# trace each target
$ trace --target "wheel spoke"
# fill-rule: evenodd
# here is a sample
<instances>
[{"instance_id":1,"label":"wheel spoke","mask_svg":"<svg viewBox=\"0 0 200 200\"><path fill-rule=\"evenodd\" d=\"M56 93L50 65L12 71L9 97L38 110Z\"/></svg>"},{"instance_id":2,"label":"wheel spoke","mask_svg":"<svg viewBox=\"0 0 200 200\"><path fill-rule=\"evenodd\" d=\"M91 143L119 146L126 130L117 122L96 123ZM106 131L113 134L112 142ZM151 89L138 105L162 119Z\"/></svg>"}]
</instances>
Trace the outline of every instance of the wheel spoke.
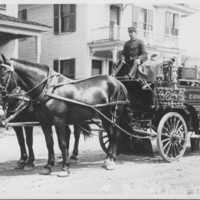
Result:
<instances>
[{"instance_id":1,"label":"wheel spoke","mask_svg":"<svg viewBox=\"0 0 200 200\"><path fill-rule=\"evenodd\" d=\"M184 132L184 125L182 125L184 124L180 125L178 129L176 129L177 131L175 132L181 133L179 132ZM183 131L180 130L183 129Z\"/></svg>"},{"instance_id":2,"label":"wheel spoke","mask_svg":"<svg viewBox=\"0 0 200 200\"><path fill-rule=\"evenodd\" d=\"M173 130L176 130L176 117L173 117Z\"/></svg>"},{"instance_id":3,"label":"wheel spoke","mask_svg":"<svg viewBox=\"0 0 200 200\"><path fill-rule=\"evenodd\" d=\"M174 147L175 145L175 149L177 153L178 156L180 153L180 151L176 142L175 141Z\"/></svg>"},{"instance_id":4,"label":"wheel spoke","mask_svg":"<svg viewBox=\"0 0 200 200\"><path fill-rule=\"evenodd\" d=\"M171 145L173 144L169 143L168 148L166 152L166 153L169 157L169 152L171 148Z\"/></svg>"},{"instance_id":5,"label":"wheel spoke","mask_svg":"<svg viewBox=\"0 0 200 200\"><path fill-rule=\"evenodd\" d=\"M178 130L179 125L181 121L179 118L176 124L175 129L176 130Z\"/></svg>"},{"instance_id":6,"label":"wheel spoke","mask_svg":"<svg viewBox=\"0 0 200 200\"><path fill-rule=\"evenodd\" d=\"M170 131L165 127L163 127L163 131L164 129L166 133L167 132L168 135L170 135ZM163 134L164 134L164 133L163 132Z\"/></svg>"},{"instance_id":7,"label":"wheel spoke","mask_svg":"<svg viewBox=\"0 0 200 200\"><path fill-rule=\"evenodd\" d=\"M171 125L170 125L168 121L167 120L166 124L170 132L172 131Z\"/></svg>"},{"instance_id":8,"label":"wheel spoke","mask_svg":"<svg viewBox=\"0 0 200 200\"><path fill-rule=\"evenodd\" d=\"M170 141L169 141L164 145L163 146L163 150L164 150L170 145Z\"/></svg>"},{"instance_id":9,"label":"wheel spoke","mask_svg":"<svg viewBox=\"0 0 200 200\"><path fill-rule=\"evenodd\" d=\"M108 140L104 142L105 145L110 141Z\"/></svg>"},{"instance_id":10,"label":"wheel spoke","mask_svg":"<svg viewBox=\"0 0 200 200\"><path fill-rule=\"evenodd\" d=\"M161 140L163 143L170 140L169 136L168 138L162 140L161 138Z\"/></svg>"}]
</instances>

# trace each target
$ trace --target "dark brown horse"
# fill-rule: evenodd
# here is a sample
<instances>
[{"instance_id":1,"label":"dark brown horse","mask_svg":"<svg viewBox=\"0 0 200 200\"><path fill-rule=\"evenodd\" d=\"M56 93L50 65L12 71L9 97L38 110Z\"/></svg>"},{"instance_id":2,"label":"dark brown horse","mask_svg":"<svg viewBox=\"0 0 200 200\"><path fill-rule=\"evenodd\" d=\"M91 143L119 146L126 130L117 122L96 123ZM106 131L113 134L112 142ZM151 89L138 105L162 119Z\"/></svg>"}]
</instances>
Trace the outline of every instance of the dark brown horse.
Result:
<instances>
[{"instance_id":1,"label":"dark brown horse","mask_svg":"<svg viewBox=\"0 0 200 200\"><path fill-rule=\"evenodd\" d=\"M94 77L87 79L70 83L67 78L51 70L48 66L16 59L12 59L8 62L3 56L4 64L1 64L0 71L0 84L4 89L8 93L17 86L21 87L31 99L36 115L37 119L40 123L44 133L48 151L48 161L41 174L50 174L55 161L52 132L52 125L55 125L57 135L60 149L63 157L63 164L60 176L69 176L69 161L65 130L66 124L81 124L97 116L97 112L108 135L110 143L109 145L105 164L107 169L114 169L115 164L117 145L117 137L119 132L115 124L120 124L120 120L125 113L125 108L127 105L128 94L123 84L113 77L105 75Z\"/></svg>"},{"instance_id":2,"label":"dark brown horse","mask_svg":"<svg viewBox=\"0 0 200 200\"><path fill-rule=\"evenodd\" d=\"M5 126L8 122L38 122L37 120L34 112L33 107L30 103L30 99L26 96L24 96L25 92L19 87L15 87L12 91L10 97L0 97L1 101L0 101L3 108L5 112L5 116L4 117L0 119L0 123ZM27 171L33 170L34 166L34 162L35 158L33 148L33 126L25 126L23 132L23 128L20 126L13 126L14 131L15 131L20 149L20 158L17 162L15 169L23 169ZM74 146L72 154L70 158L70 163L73 163L77 161L78 151L78 147L80 135L82 130L79 126L75 125L74 128L74 135L75 139ZM66 140L68 148L69 149L70 134L71 132L69 126L66 126L66 134L67 140ZM89 133L90 128L88 125L84 125L83 129L88 131L84 135L88 137L90 136L90 131ZM26 148L26 144L28 149L28 154ZM61 158L60 158L58 162L59 162L63 159ZM26 137L23 137L25 133Z\"/></svg>"},{"instance_id":3,"label":"dark brown horse","mask_svg":"<svg viewBox=\"0 0 200 200\"><path fill-rule=\"evenodd\" d=\"M5 112L5 116L1 120L1 122L5 121L6 119L12 122L33 122L37 121L32 108L29 104L28 98L24 97L22 101L22 98L21 100L16 97L17 98L1 98L1 105L2 105ZM28 126L24 127L24 131L22 127L18 126L13 126L14 131L15 131L20 149L20 154L21 154L20 158L17 162L17 164L15 167L15 169L33 170L34 166L34 162L35 158L33 148L33 128L32 126ZM21 95L25 93L18 87L17 87L10 93L13 94L21 94ZM15 117L14 116L15 112L23 107L23 109L21 113ZM28 154L26 149L26 144L28 148ZM25 138L23 132L25 133L26 137Z\"/></svg>"}]
</instances>

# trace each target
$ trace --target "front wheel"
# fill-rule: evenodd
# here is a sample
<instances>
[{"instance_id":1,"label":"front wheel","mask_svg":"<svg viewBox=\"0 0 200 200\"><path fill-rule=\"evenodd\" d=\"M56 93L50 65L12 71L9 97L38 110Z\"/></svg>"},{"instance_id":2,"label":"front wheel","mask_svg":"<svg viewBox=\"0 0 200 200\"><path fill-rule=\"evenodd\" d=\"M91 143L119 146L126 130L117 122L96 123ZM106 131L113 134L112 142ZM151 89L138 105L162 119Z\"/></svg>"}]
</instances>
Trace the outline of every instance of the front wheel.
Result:
<instances>
[{"instance_id":1,"label":"front wheel","mask_svg":"<svg viewBox=\"0 0 200 200\"><path fill-rule=\"evenodd\" d=\"M157 144L158 150L161 155L166 161L171 162L178 160L184 155L186 149L188 138L187 126L184 119L179 113L173 112L169 112L163 116L158 126L157 133Z\"/></svg>"}]
</instances>

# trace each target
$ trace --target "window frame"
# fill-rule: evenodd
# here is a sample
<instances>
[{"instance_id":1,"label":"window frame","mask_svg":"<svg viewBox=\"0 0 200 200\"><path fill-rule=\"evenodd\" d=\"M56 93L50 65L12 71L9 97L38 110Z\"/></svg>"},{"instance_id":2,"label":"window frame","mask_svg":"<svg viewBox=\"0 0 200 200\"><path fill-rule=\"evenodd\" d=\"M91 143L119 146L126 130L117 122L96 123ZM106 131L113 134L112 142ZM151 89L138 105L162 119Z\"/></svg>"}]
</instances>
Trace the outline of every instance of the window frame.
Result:
<instances>
[{"instance_id":1,"label":"window frame","mask_svg":"<svg viewBox=\"0 0 200 200\"><path fill-rule=\"evenodd\" d=\"M19 10L18 13L18 18L21 20L26 21L27 19L27 9L21 9L23 10Z\"/></svg>"},{"instance_id":2,"label":"window frame","mask_svg":"<svg viewBox=\"0 0 200 200\"><path fill-rule=\"evenodd\" d=\"M93 69L98 69L99 70L99 74L98 75L102 74L103 72L103 60L96 59L92 59L92 64L91 71L92 69L91 74L92 76L96 76L96 74L93 74ZM101 61L101 66L93 66L93 62L99 62L100 63Z\"/></svg>"},{"instance_id":3,"label":"window frame","mask_svg":"<svg viewBox=\"0 0 200 200\"><path fill-rule=\"evenodd\" d=\"M77 7L77 5L75 4L54 4L54 34L58 34L71 33L76 31L76 19L77 11L76 13ZM62 8L67 5L71 7L69 8L70 12L66 13L65 12L63 16ZM64 21L65 20L68 18L69 18L67 26L68 28L66 29ZM71 12L71 9L75 11L73 12ZM74 9L72 9L72 6L74 6Z\"/></svg>"},{"instance_id":4,"label":"window frame","mask_svg":"<svg viewBox=\"0 0 200 200\"><path fill-rule=\"evenodd\" d=\"M137 27L139 29L148 31L150 31L148 30L153 31L153 10L148 9L140 7L134 6L133 7L133 11L132 22L133 26ZM142 12L144 13L143 21L139 19L139 17Z\"/></svg>"},{"instance_id":5,"label":"window frame","mask_svg":"<svg viewBox=\"0 0 200 200\"><path fill-rule=\"evenodd\" d=\"M67 77L67 78L74 79L75 79L76 73L76 62L75 58L62 58L64 59L59 59L52 61L54 62L53 65L53 70ZM67 75L63 73L62 74L62 70L61 68L66 66L62 66L62 62L69 62L69 69L70 67L69 71L73 71L72 72L72 73L70 72L70 74L67 74Z\"/></svg>"},{"instance_id":6,"label":"window frame","mask_svg":"<svg viewBox=\"0 0 200 200\"><path fill-rule=\"evenodd\" d=\"M0 4L0 10L6 10L6 6L7 8L6 4Z\"/></svg>"},{"instance_id":7,"label":"window frame","mask_svg":"<svg viewBox=\"0 0 200 200\"><path fill-rule=\"evenodd\" d=\"M179 34L179 18L180 18L178 14L177 13L169 12L171 11L166 11L165 20L166 20L165 25L165 34L169 35L178 36Z\"/></svg>"},{"instance_id":8,"label":"window frame","mask_svg":"<svg viewBox=\"0 0 200 200\"><path fill-rule=\"evenodd\" d=\"M120 7L112 5L110 7L110 25L113 25L113 21L111 21L111 11L115 11L111 9L114 8L116 12L117 11L116 13L117 15L117 21L116 21L118 26L119 24L120 26L120 9L121 11Z\"/></svg>"}]
</instances>

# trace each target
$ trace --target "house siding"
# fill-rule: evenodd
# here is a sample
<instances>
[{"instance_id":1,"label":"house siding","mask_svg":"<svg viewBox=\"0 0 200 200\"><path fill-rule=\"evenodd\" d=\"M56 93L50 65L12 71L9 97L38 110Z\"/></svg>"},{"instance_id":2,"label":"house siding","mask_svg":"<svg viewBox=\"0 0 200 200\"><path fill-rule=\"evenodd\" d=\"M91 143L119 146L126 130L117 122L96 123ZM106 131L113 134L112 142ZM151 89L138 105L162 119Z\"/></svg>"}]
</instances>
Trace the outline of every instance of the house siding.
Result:
<instances>
[{"instance_id":1,"label":"house siding","mask_svg":"<svg viewBox=\"0 0 200 200\"><path fill-rule=\"evenodd\" d=\"M4 54L8 59L14 57L16 57L17 51L17 42L13 40L6 40L6 39L2 42L0 42L0 52ZM1 10L0 13L11 16L16 17L17 15L18 6L13 4L7 4L5 10Z\"/></svg>"},{"instance_id":2,"label":"house siding","mask_svg":"<svg viewBox=\"0 0 200 200\"><path fill-rule=\"evenodd\" d=\"M87 5L78 4L76 8L76 31L71 33L63 33L55 35L53 31L53 4L47 4L49 5L44 5L32 7L28 7L27 15L28 19L37 22L48 25L52 27L49 32L42 33L42 40L41 63L44 63L52 67L53 65L53 60L58 59L67 59L74 58L76 59L75 63L76 63L75 69L76 75L76 79L84 78L86 76L88 67L87 65L89 62L88 57L87 34L86 35L87 25ZM33 55L29 55L29 58L34 61L34 53L32 47L26 44L31 42L31 39L27 39L27 41L24 41L23 44L20 44L20 49L24 48ZM19 51L22 53L22 50ZM24 7L19 7L22 8Z\"/></svg>"}]
</instances>

